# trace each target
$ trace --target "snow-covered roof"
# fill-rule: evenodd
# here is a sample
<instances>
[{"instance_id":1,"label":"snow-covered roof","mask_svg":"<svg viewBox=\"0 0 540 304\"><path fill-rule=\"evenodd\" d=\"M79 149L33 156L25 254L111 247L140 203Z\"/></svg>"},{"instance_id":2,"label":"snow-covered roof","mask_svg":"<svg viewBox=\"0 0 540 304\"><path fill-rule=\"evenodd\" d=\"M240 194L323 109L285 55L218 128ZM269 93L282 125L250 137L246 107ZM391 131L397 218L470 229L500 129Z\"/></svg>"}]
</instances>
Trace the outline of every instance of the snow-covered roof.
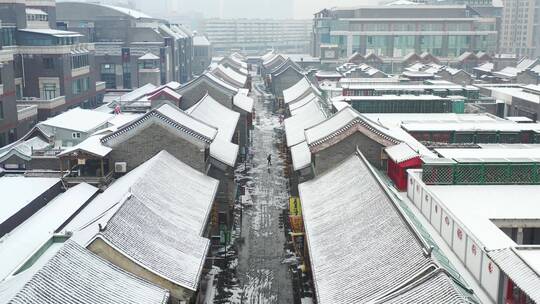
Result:
<instances>
[{"instance_id":1,"label":"snow-covered roof","mask_svg":"<svg viewBox=\"0 0 540 304\"><path fill-rule=\"evenodd\" d=\"M180 133L196 138L209 144L216 136L218 132L217 128L209 125L202 121L186 113L178 108L165 103L164 105L147 113L143 116L136 120L103 137L101 141L106 144L111 140L130 134L138 129L137 127L146 123L156 121L165 125Z\"/></svg>"},{"instance_id":2,"label":"snow-covered roof","mask_svg":"<svg viewBox=\"0 0 540 304\"><path fill-rule=\"evenodd\" d=\"M422 101L445 100L449 100L449 98L444 98L439 96L433 95L411 95L405 94L403 95L392 95L370 96L337 96L332 99L333 102L338 101L344 101L348 102L353 101L395 101L393 100L400 101Z\"/></svg>"},{"instance_id":3,"label":"snow-covered roof","mask_svg":"<svg viewBox=\"0 0 540 304\"><path fill-rule=\"evenodd\" d=\"M19 29L19 31L32 33L48 35L56 37L83 37L83 35L77 32L68 31L60 30L43 28L45 29L28 28L24 28L26 29Z\"/></svg>"},{"instance_id":4,"label":"snow-covered roof","mask_svg":"<svg viewBox=\"0 0 540 304\"><path fill-rule=\"evenodd\" d=\"M332 104L336 111L341 111L343 108L350 107L350 104L348 102L340 101L333 101Z\"/></svg>"},{"instance_id":5,"label":"snow-covered roof","mask_svg":"<svg viewBox=\"0 0 540 304\"><path fill-rule=\"evenodd\" d=\"M196 290L209 244L209 240L201 238L209 220L212 205L216 195L219 182L185 164L167 152L163 151L116 181L103 193L91 202L64 230L74 232L73 239L86 247L97 234L107 242L111 243L128 258L164 278L192 290ZM130 238L124 238L124 233L128 234ZM105 230L100 233L99 225Z\"/></svg>"},{"instance_id":6,"label":"snow-covered roof","mask_svg":"<svg viewBox=\"0 0 540 304\"><path fill-rule=\"evenodd\" d=\"M132 9L118 6L108 5L101 4L101 6L107 7L123 14L127 15L136 19L152 19L154 18L150 16L139 11Z\"/></svg>"},{"instance_id":7,"label":"snow-covered roof","mask_svg":"<svg viewBox=\"0 0 540 304\"><path fill-rule=\"evenodd\" d=\"M0 192L2 198L0 202L0 223L4 222L24 208L34 200L38 198L51 188L60 182L60 178L51 178L25 177L20 176L16 177L4 177L0 178Z\"/></svg>"},{"instance_id":8,"label":"snow-covered roof","mask_svg":"<svg viewBox=\"0 0 540 304\"><path fill-rule=\"evenodd\" d=\"M264 62L270 59L275 56L276 56L276 52L275 54L274 51L269 51L269 52L261 56L262 63L263 62Z\"/></svg>"},{"instance_id":9,"label":"snow-covered roof","mask_svg":"<svg viewBox=\"0 0 540 304\"><path fill-rule=\"evenodd\" d=\"M518 132L528 130L540 130L540 124L536 123L528 123L526 124L516 123L509 121L500 121L480 123L476 122L459 122L455 121L449 122L437 122L422 121L418 122L405 122L402 124L402 128L408 131L462 131L466 132L468 131L472 132L477 131L490 131L494 132L498 131L505 132Z\"/></svg>"},{"instance_id":10,"label":"snow-covered roof","mask_svg":"<svg viewBox=\"0 0 540 304\"><path fill-rule=\"evenodd\" d=\"M42 208L36 213L0 240L0 254L3 258L0 264L0 280L4 279L19 267L24 260L25 260L50 238L54 232L58 229L76 213L99 189L85 183L81 183L58 196ZM24 188L25 191L32 191L32 188Z\"/></svg>"},{"instance_id":11,"label":"snow-covered roof","mask_svg":"<svg viewBox=\"0 0 540 304\"><path fill-rule=\"evenodd\" d=\"M492 97L503 100L509 102L508 98L503 98L504 94L508 97L522 99L529 102L534 103L540 104L540 94L535 94L531 92L525 91L526 87L493 87L489 88L492 92Z\"/></svg>"},{"instance_id":12,"label":"snow-covered roof","mask_svg":"<svg viewBox=\"0 0 540 304\"><path fill-rule=\"evenodd\" d=\"M46 12L40 9L32 8L26 8L25 11L27 15L45 15L43 16L49 15Z\"/></svg>"},{"instance_id":13,"label":"snow-covered roof","mask_svg":"<svg viewBox=\"0 0 540 304\"><path fill-rule=\"evenodd\" d=\"M44 121L39 123L39 125L76 131L83 132L88 132L106 124L110 120L114 117L114 115L86 109L74 108Z\"/></svg>"},{"instance_id":14,"label":"snow-covered roof","mask_svg":"<svg viewBox=\"0 0 540 304\"><path fill-rule=\"evenodd\" d=\"M319 98L312 92L309 93L309 94L294 102L288 104L291 115L294 115L295 111L310 102L317 98Z\"/></svg>"},{"instance_id":15,"label":"snow-covered roof","mask_svg":"<svg viewBox=\"0 0 540 304\"><path fill-rule=\"evenodd\" d=\"M284 120L284 124L287 142L287 146L290 147L298 144L305 140L304 133L305 130L325 120L326 116L324 112L321 108L319 102L314 100L299 108L295 112L295 116L290 117Z\"/></svg>"},{"instance_id":16,"label":"snow-covered roof","mask_svg":"<svg viewBox=\"0 0 540 304\"><path fill-rule=\"evenodd\" d=\"M325 120L314 126L305 130L305 136L307 143L310 147L318 145L342 133L342 132L359 124L369 131L374 133L386 141L396 144L400 143L401 141L395 138L388 129L371 121L350 107L346 107Z\"/></svg>"},{"instance_id":17,"label":"snow-covered roof","mask_svg":"<svg viewBox=\"0 0 540 304\"><path fill-rule=\"evenodd\" d=\"M514 248L505 248L488 252L488 255L503 272L523 291L536 303L540 303L540 289L538 288L540 285L540 269L539 264L540 258L539 249L533 250ZM533 255L534 260L529 258Z\"/></svg>"},{"instance_id":18,"label":"snow-covered roof","mask_svg":"<svg viewBox=\"0 0 540 304\"><path fill-rule=\"evenodd\" d=\"M388 157L396 163L400 163L420 156L419 154L406 143L405 142L397 145L392 146L385 148L386 154L387 152Z\"/></svg>"},{"instance_id":19,"label":"snow-covered roof","mask_svg":"<svg viewBox=\"0 0 540 304\"><path fill-rule=\"evenodd\" d=\"M303 76L303 78L298 81L298 82L287 89L283 90L283 96L285 105L286 104L297 101L299 98L303 97L306 92L307 91L311 88L311 84L307 78Z\"/></svg>"},{"instance_id":20,"label":"snow-covered roof","mask_svg":"<svg viewBox=\"0 0 540 304\"><path fill-rule=\"evenodd\" d=\"M400 127L402 123L413 122L441 122L478 123L495 122L500 120L498 117L484 114L466 114L444 113L431 113L428 115L421 113L367 113L363 115L373 121L376 121L387 127Z\"/></svg>"},{"instance_id":21,"label":"snow-covered roof","mask_svg":"<svg viewBox=\"0 0 540 304\"><path fill-rule=\"evenodd\" d=\"M150 100L152 100L157 97L164 94L169 96L170 97L175 101L180 101L182 97L182 95L181 95L172 89L168 87L164 86L166 87L161 88L153 93L149 94L147 98Z\"/></svg>"},{"instance_id":22,"label":"snow-covered roof","mask_svg":"<svg viewBox=\"0 0 540 304\"><path fill-rule=\"evenodd\" d=\"M510 67L506 67L499 71L494 72L493 74L500 76L504 78L512 78L516 77L519 72L521 71L517 69L518 68L508 66Z\"/></svg>"},{"instance_id":23,"label":"snow-covered roof","mask_svg":"<svg viewBox=\"0 0 540 304\"><path fill-rule=\"evenodd\" d=\"M56 156L61 157L72 153L76 151L80 151L94 155L98 157L104 157L109 154L113 149L104 145L103 145L101 141L102 135L95 135L91 136L77 145L74 146L65 150L61 153Z\"/></svg>"},{"instance_id":24,"label":"snow-covered roof","mask_svg":"<svg viewBox=\"0 0 540 304\"><path fill-rule=\"evenodd\" d=\"M211 45L210 41L206 38L206 36L201 35L197 35L193 37L193 45L196 46L209 46Z\"/></svg>"},{"instance_id":25,"label":"snow-covered roof","mask_svg":"<svg viewBox=\"0 0 540 304\"><path fill-rule=\"evenodd\" d=\"M440 154L443 157L457 160L462 159L471 161L486 162L540 162L540 147L533 147L529 148L514 148L506 147L482 149L453 149L449 148L445 149L436 149L436 152Z\"/></svg>"},{"instance_id":26,"label":"snow-covered roof","mask_svg":"<svg viewBox=\"0 0 540 304\"><path fill-rule=\"evenodd\" d=\"M154 91L157 87L150 83L148 83L143 86L138 88L137 88L130 92L125 94L118 98L118 101L122 102L123 101L129 102L138 100L140 98Z\"/></svg>"},{"instance_id":27,"label":"snow-covered roof","mask_svg":"<svg viewBox=\"0 0 540 304\"><path fill-rule=\"evenodd\" d=\"M32 151L37 150L42 150L48 148L51 144L37 136L30 138L26 140L22 139L10 145L0 148L0 162L4 161L13 155L16 155L25 159L30 160L32 156Z\"/></svg>"},{"instance_id":28,"label":"snow-covered roof","mask_svg":"<svg viewBox=\"0 0 540 304\"><path fill-rule=\"evenodd\" d=\"M137 59L140 60L159 60L160 58L161 57L154 55L156 54L148 53L147 53Z\"/></svg>"},{"instance_id":29,"label":"snow-covered roof","mask_svg":"<svg viewBox=\"0 0 540 304\"><path fill-rule=\"evenodd\" d=\"M478 242L481 248L486 247L489 251L514 246L515 244L505 233L494 224L492 220L540 220L540 211L537 207L540 193L540 185L456 185L446 186L428 185L426 188L448 213L460 222L460 226Z\"/></svg>"},{"instance_id":30,"label":"snow-covered roof","mask_svg":"<svg viewBox=\"0 0 540 304\"><path fill-rule=\"evenodd\" d=\"M186 113L196 118L205 123L218 129L218 137L226 141L231 141L236 129L240 114L224 106L207 94L203 98L190 108L186 110Z\"/></svg>"},{"instance_id":31,"label":"snow-covered roof","mask_svg":"<svg viewBox=\"0 0 540 304\"><path fill-rule=\"evenodd\" d=\"M235 106L249 113L252 113L254 106L254 100L246 94L239 92L234 96L233 101L234 106Z\"/></svg>"},{"instance_id":32,"label":"snow-covered roof","mask_svg":"<svg viewBox=\"0 0 540 304\"><path fill-rule=\"evenodd\" d=\"M143 195L136 195L130 197L109 220L104 230L97 236L103 239L124 255L136 263L158 275L179 285L193 290L197 289L200 273L207 253L210 241L196 233L189 226L188 216L182 216L180 222L178 217L170 214L171 208L163 208L162 204L153 204ZM184 201L182 205L176 205L178 215L186 211L199 203L195 201ZM151 192L150 197L163 195L161 193ZM182 180L186 177L180 175L176 177ZM152 186L145 183L136 186ZM201 212L199 216L208 215ZM153 188L142 188L147 191Z\"/></svg>"},{"instance_id":33,"label":"snow-covered roof","mask_svg":"<svg viewBox=\"0 0 540 304\"><path fill-rule=\"evenodd\" d=\"M398 286L402 288L412 284L421 272L425 271L430 267L436 268L433 261L426 255L427 246L389 196L387 190L362 155L354 154L338 166L312 180L299 185L299 192L302 201L304 224L316 295L318 303L364 303L377 300L395 292ZM431 283L423 288L425 295L433 291ZM422 302L424 298L416 298L417 302Z\"/></svg>"},{"instance_id":34,"label":"snow-covered roof","mask_svg":"<svg viewBox=\"0 0 540 304\"><path fill-rule=\"evenodd\" d=\"M0 295L4 294L0 302L17 304L30 303L103 303L111 304L146 303L163 304L168 302L169 296L168 291L132 274L124 271L110 262L106 261L77 244L68 240L47 263L38 269L29 269L0 285Z\"/></svg>"},{"instance_id":35,"label":"snow-covered roof","mask_svg":"<svg viewBox=\"0 0 540 304\"><path fill-rule=\"evenodd\" d=\"M239 146L231 142L218 137L210 144L210 156L215 159L231 167L235 165L239 150Z\"/></svg>"},{"instance_id":36,"label":"snow-covered roof","mask_svg":"<svg viewBox=\"0 0 540 304\"><path fill-rule=\"evenodd\" d=\"M307 144L305 141L302 142L290 148L292 158L293 168L295 171L303 169L307 167L311 164L311 153Z\"/></svg>"},{"instance_id":37,"label":"snow-covered roof","mask_svg":"<svg viewBox=\"0 0 540 304\"><path fill-rule=\"evenodd\" d=\"M441 269L438 270L434 271L424 277L400 290L399 290L373 303L378 304L391 304L414 303L422 302L423 303L452 303L456 304L475 303L478 301L473 300L470 295L463 294L457 291L453 279L445 272Z\"/></svg>"},{"instance_id":38,"label":"snow-covered roof","mask_svg":"<svg viewBox=\"0 0 540 304\"><path fill-rule=\"evenodd\" d=\"M388 83L379 83L375 84L371 83L353 82L342 82L341 85L344 88L356 90L364 90L387 91L409 91L420 92L428 90L438 91L439 90L453 90L458 91L466 89L469 90L478 90L478 88L471 86L466 86L458 85L453 83L439 84L406 84L390 82Z\"/></svg>"},{"instance_id":39,"label":"snow-covered roof","mask_svg":"<svg viewBox=\"0 0 540 304\"><path fill-rule=\"evenodd\" d=\"M247 75L242 75L244 74L239 73L233 69L220 64L211 72L217 77L219 77L230 84L235 86L239 88L243 88L246 84L247 80Z\"/></svg>"},{"instance_id":40,"label":"snow-covered roof","mask_svg":"<svg viewBox=\"0 0 540 304\"><path fill-rule=\"evenodd\" d=\"M218 77L213 74L209 72L208 72L198 77L205 77L211 81L224 88L230 91L237 93L239 88L235 86L234 86Z\"/></svg>"}]
</instances>

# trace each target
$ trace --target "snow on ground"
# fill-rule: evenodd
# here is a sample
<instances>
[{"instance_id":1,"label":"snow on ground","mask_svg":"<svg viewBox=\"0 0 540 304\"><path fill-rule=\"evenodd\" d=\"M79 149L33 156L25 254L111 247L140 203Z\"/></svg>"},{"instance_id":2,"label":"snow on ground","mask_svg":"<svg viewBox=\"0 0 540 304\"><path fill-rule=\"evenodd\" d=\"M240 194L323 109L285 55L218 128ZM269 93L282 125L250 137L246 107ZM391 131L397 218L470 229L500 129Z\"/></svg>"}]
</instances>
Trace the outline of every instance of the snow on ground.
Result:
<instances>
[{"instance_id":1,"label":"snow on ground","mask_svg":"<svg viewBox=\"0 0 540 304\"><path fill-rule=\"evenodd\" d=\"M244 203L238 207L242 212L242 220L237 229L233 234L233 238L238 238L238 258L232 258L227 265L227 269L235 276L231 281L238 277L238 284L229 284L218 292L227 297L214 303L293 303L293 296L292 285L287 263L281 263L285 260L290 259L291 255L284 252L285 236L280 218L288 200L287 180L284 176L284 163L279 154L278 148L283 130L279 116L272 113L273 104L271 100L262 100L263 93L258 91L260 84L260 77L254 77L255 90L251 94L255 101L256 113L249 160L245 163L239 165L235 172L235 180L246 187L245 195L239 200ZM267 165L267 155L272 153L272 166Z\"/></svg>"}]
</instances>

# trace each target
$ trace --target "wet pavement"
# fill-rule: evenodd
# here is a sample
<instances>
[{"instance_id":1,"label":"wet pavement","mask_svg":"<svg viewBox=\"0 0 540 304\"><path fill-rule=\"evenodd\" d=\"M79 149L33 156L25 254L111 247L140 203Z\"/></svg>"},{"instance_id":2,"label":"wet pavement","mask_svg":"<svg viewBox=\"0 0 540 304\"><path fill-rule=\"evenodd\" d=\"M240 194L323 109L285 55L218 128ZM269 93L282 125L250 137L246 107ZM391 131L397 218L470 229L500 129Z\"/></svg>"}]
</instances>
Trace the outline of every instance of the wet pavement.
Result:
<instances>
[{"instance_id":1,"label":"wet pavement","mask_svg":"<svg viewBox=\"0 0 540 304\"><path fill-rule=\"evenodd\" d=\"M255 101L255 115L250 156L247 162L238 165L235 171L235 178L239 186L245 189L245 193L235 207L234 227L232 233L233 244L229 248L224 259L213 267L212 274L214 280L212 289L207 291L211 294L204 303L251 303L255 304L294 303L292 279L290 270L291 252L285 250L286 240L284 217L289 195L288 182L284 174L284 160L280 157L279 149L283 136L283 127L280 123L279 116L273 113L273 103L271 99L265 99L264 88L259 76L253 76L253 88L251 96ZM272 155L272 166L267 165L268 153Z\"/></svg>"},{"instance_id":2,"label":"wet pavement","mask_svg":"<svg viewBox=\"0 0 540 304\"><path fill-rule=\"evenodd\" d=\"M284 175L284 162L279 153L279 144L282 139L283 128L280 124L278 115L273 114L273 104L271 100L264 100L255 87L261 83L254 80L254 94L256 114L254 125L251 163L245 174L248 179L247 186L248 201L249 205L243 207L241 238L243 240L238 251L238 264L237 273L241 289L240 296L240 303L293 303L293 293L291 279L287 264L283 263L286 257L284 247L286 242L284 230L283 215L283 210L287 205L288 195L287 180ZM268 166L267 161L268 154L272 154L272 165Z\"/></svg>"}]
</instances>

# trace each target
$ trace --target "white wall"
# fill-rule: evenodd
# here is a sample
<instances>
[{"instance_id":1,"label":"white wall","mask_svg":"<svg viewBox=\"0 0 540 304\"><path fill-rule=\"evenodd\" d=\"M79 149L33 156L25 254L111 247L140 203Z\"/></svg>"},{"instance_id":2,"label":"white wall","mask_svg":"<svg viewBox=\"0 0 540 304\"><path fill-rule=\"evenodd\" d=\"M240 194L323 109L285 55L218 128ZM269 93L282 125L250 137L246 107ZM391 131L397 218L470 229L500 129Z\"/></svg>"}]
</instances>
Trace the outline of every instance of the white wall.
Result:
<instances>
[{"instance_id":1,"label":"white wall","mask_svg":"<svg viewBox=\"0 0 540 304\"><path fill-rule=\"evenodd\" d=\"M500 269L496 266L494 262L489 259L483 252L481 275L481 285L486 291L495 301L498 299L499 289L499 283L501 276Z\"/></svg>"},{"instance_id":2,"label":"white wall","mask_svg":"<svg viewBox=\"0 0 540 304\"><path fill-rule=\"evenodd\" d=\"M441 213L442 215L442 210L438 202L434 199L432 199L431 217L431 221L430 221L432 225L437 231L437 232L441 233L441 226L442 218Z\"/></svg>"},{"instance_id":3,"label":"white wall","mask_svg":"<svg viewBox=\"0 0 540 304\"><path fill-rule=\"evenodd\" d=\"M437 198L433 196L426 186L416 174L409 174L407 193L409 198L417 207L455 253L468 270L476 279L482 287L492 298L496 302L498 298L501 273L499 269L488 257L476 240L461 227L444 208ZM475 249L476 254L473 253L473 245Z\"/></svg>"},{"instance_id":4,"label":"white wall","mask_svg":"<svg viewBox=\"0 0 540 304\"><path fill-rule=\"evenodd\" d=\"M458 256L462 262L466 262L466 240L467 236L465 234L462 227L461 227L457 224L454 221L454 225L453 234L454 232L452 247L453 250Z\"/></svg>"},{"instance_id":5,"label":"white wall","mask_svg":"<svg viewBox=\"0 0 540 304\"><path fill-rule=\"evenodd\" d=\"M466 266L479 282L481 278L480 275L481 271L482 257L483 253L480 247L469 237L467 237L467 251Z\"/></svg>"}]
</instances>

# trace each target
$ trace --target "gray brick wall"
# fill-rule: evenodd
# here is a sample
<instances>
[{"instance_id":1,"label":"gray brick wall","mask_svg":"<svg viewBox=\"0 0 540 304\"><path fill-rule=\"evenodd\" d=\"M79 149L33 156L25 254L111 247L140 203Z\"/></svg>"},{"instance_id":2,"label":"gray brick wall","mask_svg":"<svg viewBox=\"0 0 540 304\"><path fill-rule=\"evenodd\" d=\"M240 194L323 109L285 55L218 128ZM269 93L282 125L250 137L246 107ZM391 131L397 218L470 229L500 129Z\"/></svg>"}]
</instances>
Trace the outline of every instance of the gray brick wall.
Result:
<instances>
[{"instance_id":1,"label":"gray brick wall","mask_svg":"<svg viewBox=\"0 0 540 304\"><path fill-rule=\"evenodd\" d=\"M315 154L315 164L314 169L316 177L329 169L334 167L356 152L356 147L358 146L360 150L372 165L373 165L377 168L381 168L381 153L383 146L359 132L357 132L342 141Z\"/></svg>"},{"instance_id":2,"label":"gray brick wall","mask_svg":"<svg viewBox=\"0 0 540 304\"><path fill-rule=\"evenodd\" d=\"M298 73L293 69L291 68L279 75L273 78L272 83L273 88L276 98L283 98L283 91L289 88L298 82L303 76Z\"/></svg>"},{"instance_id":3,"label":"gray brick wall","mask_svg":"<svg viewBox=\"0 0 540 304\"><path fill-rule=\"evenodd\" d=\"M110 155L113 164L116 162L127 162L127 166L128 172L154 156L161 151L165 150L183 162L189 165L199 171L205 172L205 164L204 147L196 145L186 140L180 138L163 127L156 125L150 125L135 136L113 147L113 150Z\"/></svg>"}]
</instances>

